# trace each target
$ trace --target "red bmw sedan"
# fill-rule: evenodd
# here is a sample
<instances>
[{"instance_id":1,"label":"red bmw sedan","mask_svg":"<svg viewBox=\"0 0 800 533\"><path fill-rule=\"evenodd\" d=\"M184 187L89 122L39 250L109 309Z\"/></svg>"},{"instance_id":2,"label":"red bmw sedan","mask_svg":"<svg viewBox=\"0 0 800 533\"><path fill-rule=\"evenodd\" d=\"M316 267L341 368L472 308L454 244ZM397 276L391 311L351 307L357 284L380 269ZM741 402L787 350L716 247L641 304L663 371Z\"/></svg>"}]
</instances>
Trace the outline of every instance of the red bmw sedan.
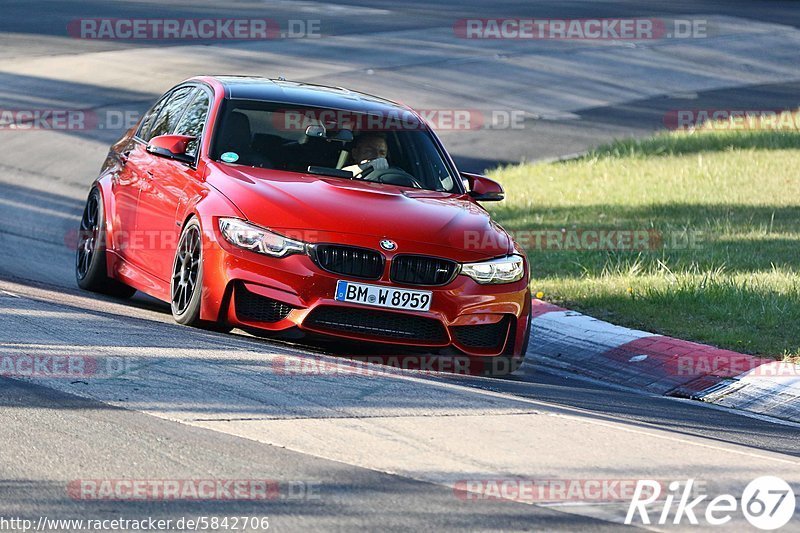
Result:
<instances>
[{"instance_id":1,"label":"red bmw sedan","mask_svg":"<svg viewBox=\"0 0 800 533\"><path fill-rule=\"evenodd\" d=\"M98 178L94 180L82 218L76 258L77 284L84 289L128 298L137 290L169 303L177 323L225 331L236 327L258 333L295 338L306 335L345 339L375 346L402 347L493 363L488 374L504 374L515 370L523 361L530 334L529 266L524 252L478 203L503 199L502 187L484 176L461 173L423 118L409 108L382 98L338 88L259 77L193 77L170 90L111 148Z\"/></svg>"}]
</instances>

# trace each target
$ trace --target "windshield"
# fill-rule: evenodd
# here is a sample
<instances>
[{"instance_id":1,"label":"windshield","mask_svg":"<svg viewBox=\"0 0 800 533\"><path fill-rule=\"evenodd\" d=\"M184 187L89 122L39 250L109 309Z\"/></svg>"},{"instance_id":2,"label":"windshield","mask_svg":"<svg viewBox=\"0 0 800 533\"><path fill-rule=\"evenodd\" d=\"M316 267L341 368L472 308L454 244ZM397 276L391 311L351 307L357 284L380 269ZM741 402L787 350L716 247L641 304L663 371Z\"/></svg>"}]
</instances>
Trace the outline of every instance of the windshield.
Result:
<instances>
[{"instance_id":1,"label":"windshield","mask_svg":"<svg viewBox=\"0 0 800 533\"><path fill-rule=\"evenodd\" d=\"M381 183L453 193L462 192L459 182L444 159L430 133L411 113L391 116L309 107L298 107L282 104L243 100L226 100L210 156L217 161L292 172L320 174L343 178L348 177ZM308 126L313 126L316 135L307 134ZM358 165L369 167L360 175Z\"/></svg>"}]
</instances>

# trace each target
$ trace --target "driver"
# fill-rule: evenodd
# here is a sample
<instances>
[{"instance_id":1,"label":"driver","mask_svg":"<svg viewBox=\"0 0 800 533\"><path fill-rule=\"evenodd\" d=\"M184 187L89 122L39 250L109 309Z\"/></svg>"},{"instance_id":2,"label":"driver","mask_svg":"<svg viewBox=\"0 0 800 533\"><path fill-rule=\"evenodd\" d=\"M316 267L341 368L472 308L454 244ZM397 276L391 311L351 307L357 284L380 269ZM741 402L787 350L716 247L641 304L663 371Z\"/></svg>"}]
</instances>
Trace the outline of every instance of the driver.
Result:
<instances>
[{"instance_id":1,"label":"driver","mask_svg":"<svg viewBox=\"0 0 800 533\"><path fill-rule=\"evenodd\" d=\"M368 167L372 167L376 171L388 169L389 165L387 160L388 150L388 146L384 135L379 133L365 133L356 138L350 153L350 161L352 164L342 169L353 173L354 177L359 177L364 170Z\"/></svg>"}]
</instances>

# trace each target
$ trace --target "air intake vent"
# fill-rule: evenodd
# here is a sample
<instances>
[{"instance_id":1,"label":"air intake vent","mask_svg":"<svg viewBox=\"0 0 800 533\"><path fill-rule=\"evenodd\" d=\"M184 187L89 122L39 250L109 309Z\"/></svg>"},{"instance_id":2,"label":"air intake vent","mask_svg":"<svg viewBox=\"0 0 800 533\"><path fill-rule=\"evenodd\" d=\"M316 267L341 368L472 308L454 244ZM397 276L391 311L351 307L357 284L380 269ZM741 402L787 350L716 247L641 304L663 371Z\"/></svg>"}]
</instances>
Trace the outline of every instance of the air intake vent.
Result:
<instances>
[{"instance_id":1,"label":"air intake vent","mask_svg":"<svg viewBox=\"0 0 800 533\"><path fill-rule=\"evenodd\" d=\"M312 311L305 321L307 326L334 332L351 333L390 340L423 342L424 343L443 343L447 341L447 336L444 326L439 320L411 315L366 309L362 309L334 306L321 306Z\"/></svg>"},{"instance_id":2,"label":"air intake vent","mask_svg":"<svg viewBox=\"0 0 800 533\"><path fill-rule=\"evenodd\" d=\"M509 327L509 317L507 316L497 323L491 324L452 327L451 330L456 341L463 346L473 348L498 348L506 339Z\"/></svg>"},{"instance_id":3,"label":"air intake vent","mask_svg":"<svg viewBox=\"0 0 800 533\"><path fill-rule=\"evenodd\" d=\"M236 285L235 304L235 308L237 317L242 320L252 322L277 322L287 317L292 310L294 308L279 301L250 292L242 284Z\"/></svg>"}]
</instances>

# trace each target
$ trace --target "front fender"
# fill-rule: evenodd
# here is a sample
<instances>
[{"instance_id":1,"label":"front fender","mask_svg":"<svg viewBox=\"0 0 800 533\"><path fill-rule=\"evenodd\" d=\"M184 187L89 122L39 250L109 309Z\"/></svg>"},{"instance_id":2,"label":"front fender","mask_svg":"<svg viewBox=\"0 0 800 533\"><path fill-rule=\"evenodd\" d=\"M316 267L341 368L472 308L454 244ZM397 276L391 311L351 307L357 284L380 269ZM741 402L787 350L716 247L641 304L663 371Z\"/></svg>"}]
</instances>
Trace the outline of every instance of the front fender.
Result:
<instances>
[{"instance_id":1,"label":"front fender","mask_svg":"<svg viewBox=\"0 0 800 533\"><path fill-rule=\"evenodd\" d=\"M206 259L223 252L217 241L218 232L215 227L216 221L219 217L226 217L245 218L243 214L226 196L205 181L199 181L188 185L176 212L176 225L181 226L181 231L192 217L199 219L203 236L203 270L202 293L200 316L200 320L215 321L220 320L227 297L228 280L222 272L217 272L212 266L218 262Z\"/></svg>"}]
</instances>

